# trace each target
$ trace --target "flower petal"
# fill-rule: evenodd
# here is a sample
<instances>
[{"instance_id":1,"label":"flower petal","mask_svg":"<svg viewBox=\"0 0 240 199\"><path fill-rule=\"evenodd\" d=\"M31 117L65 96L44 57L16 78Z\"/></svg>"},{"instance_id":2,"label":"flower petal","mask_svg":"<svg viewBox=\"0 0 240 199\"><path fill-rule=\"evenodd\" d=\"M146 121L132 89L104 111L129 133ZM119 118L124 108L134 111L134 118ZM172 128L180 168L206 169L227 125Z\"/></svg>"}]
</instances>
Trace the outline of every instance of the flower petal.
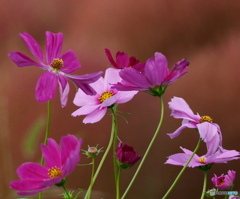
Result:
<instances>
[{"instance_id":1,"label":"flower petal","mask_svg":"<svg viewBox=\"0 0 240 199\"><path fill-rule=\"evenodd\" d=\"M70 90L69 85L67 81L67 78L65 76L61 75L57 76L59 77L58 82L59 84L60 96L62 108L64 108L66 105L68 100L68 96L69 90Z\"/></svg>"},{"instance_id":2,"label":"flower petal","mask_svg":"<svg viewBox=\"0 0 240 199\"><path fill-rule=\"evenodd\" d=\"M81 67L81 65L75 54L72 50L70 50L68 51L61 56L60 59L62 59L64 64L64 65L60 70L65 73L71 73L75 71L76 70Z\"/></svg>"},{"instance_id":3,"label":"flower petal","mask_svg":"<svg viewBox=\"0 0 240 199\"><path fill-rule=\"evenodd\" d=\"M190 123L185 123L180 126L177 130L172 133L166 134L172 139L178 136L182 133L183 129L188 128L196 128L196 124L192 123L188 122Z\"/></svg>"},{"instance_id":4,"label":"flower petal","mask_svg":"<svg viewBox=\"0 0 240 199\"><path fill-rule=\"evenodd\" d=\"M61 163L61 155L59 147L55 140L48 138L47 145L45 145L41 144L42 153L45 161L45 165L49 168L53 167L57 166L55 167L61 168L62 164Z\"/></svg>"},{"instance_id":5,"label":"flower petal","mask_svg":"<svg viewBox=\"0 0 240 199\"><path fill-rule=\"evenodd\" d=\"M10 58L17 66L22 67L27 66L31 66L44 67L44 65L42 65L36 62L24 54L20 52L10 52L9 54Z\"/></svg>"},{"instance_id":6,"label":"flower petal","mask_svg":"<svg viewBox=\"0 0 240 199\"><path fill-rule=\"evenodd\" d=\"M61 33L55 33L57 34L47 31L46 34L46 52L48 64L52 64L50 63L54 60L52 59L59 58L60 56L61 51L62 47L63 39L63 34Z\"/></svg>"},{"instance_id":7,"label":"flower petal","mask_svg":"<svg viewBox=\"0 0 240 199\"><path fill-rule=\"evenodd\" d=\"M107 111L107 108L106 107L102 107L100 110L100 108L94 111L89 114L84 118L83 123L95 123L99 121L103 118Z\"/></svg>"},{"instance_id":8,"label":"flower petal","mask_svg":"<svg viewBox=\"0 0 240 199\"><path fill-rule=\"evenodd\" d=\"M24 41L28 47L31 52L40 63L44 63L44 61L42 51L39 44L38 43L32 36L25 32L25 33L20 34L20 36Z\"/></svg>"},{"instance_id":9,"label":"flower petal","mask_svg":"<svg viewBox=\"0 0 240 199\"><path fill-rule=\"evenodd\" d=\"M56 89L58 80L57 75L55 73L46 71L39 79L37 83L36 90L36 91L35 95L38 102L45 102L50 100L54 98L55 96Z\"/></svg>"},{"instance_id":10,"label":"flower petal","mask_svg":"<svg viewBox=\"0 0 240 199\"><path fill-rule=\"evenodd\" d=\"M80 108L71 114L71 115L75 117L77 116L86 115L96 110L101 105L88 105L84 106Z\"/></svg>"},{"instance_id":11,"label":"flower petal","mask_svg":"<svg viewBox=\"0 0 240 199\"><path fill-rule=\"evenodd\" d=\"M108 58L108 59L112 65L114 67L118 69L120 69L120 68L114 60L111 53L109 49L105 49L105 52Z\"/></svg>"},{"instance_id":12,"label":"flower petal","mask_svg":"<svg viewBox=\"0 0 240 199\"><path fill-rule=\"evenodd\" d=\"M148 59L145 66L145 74L150 83L151 83L152 87L156 86L160 86L163 80L169 73L168 67L168 63L166 58L163 54L156 52L153 58Z\"/></svg>"},{"instance_id":13,"label":"flower petal","mask_svg":"<svg viewBox=\"0 0 240 199\"><path fill-rule=\"evenodd\" d=\"M27 179L40 180L38 181L47 179L50 177L47 174L47 168L38 164L29 162L23 164L17 169L17 173L20 178L23 179Z\"/></svg>"}]
</instances>

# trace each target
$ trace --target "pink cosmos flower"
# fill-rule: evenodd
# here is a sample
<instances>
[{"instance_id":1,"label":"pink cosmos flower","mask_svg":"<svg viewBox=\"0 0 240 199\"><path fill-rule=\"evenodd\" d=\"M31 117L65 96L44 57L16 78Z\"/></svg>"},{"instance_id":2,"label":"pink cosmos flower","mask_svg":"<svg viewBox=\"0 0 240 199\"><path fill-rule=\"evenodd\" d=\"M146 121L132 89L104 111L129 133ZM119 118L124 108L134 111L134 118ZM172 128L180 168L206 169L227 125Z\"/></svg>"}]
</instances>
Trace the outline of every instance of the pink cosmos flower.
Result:
<instances>
[{"instance_id":1,"label":"pink cosmos flower","mask_svg":"<svg viewBox=\"0 0 240 199\"><path fill-rule=\"evenodd\" d=\"M88 84L94 82L102 75L102 72L98 72L90 74L82 75L73 75L69 74L76 70L81 67L81 66L76 56L72 50L70 50L60 56L63 40L63 33L57 33L57 34L47 31L46 34L46 58L44 58L43 53L40 46L37 42L32 36L27 33L20 34L21 38L22 38L28 47L30 51L37 61L32 60L31 58L24 54L20 52L10 52L9 54L12 61L20 67L29 66L36 66L44 70L46 72L42 74L37 83L35 96L38 102L45 102L54 98L55 96L57 85L58 83L59 87L60 95L62 107L66 107L68 97L69 89L68 79L75 83L75 84L87 94L92 95L96 93Z\"/></svg>"},{"instance_id":2,"label":"pink cosmos flower","mask_svg":"<svg viewBox=\"0 0 240 199\"><path fill-rule=\"evenodd\" d=\"M215 173L214 175L215 176L211 179L215 187L221 190L229 190L231 187L233 183L233 182L235 179L236 172L231 170L229 170L227 175L222 174L222 175L218 177Z\"/></svg>"},{"instance_id":3,"label":"pink cosmos flower","mask_svg":"<svg viewBox=\"0 0 240 199\"><path fill-rule=\"evenodd\" d=\"M35 194L49 188L49 187L63 183L65 178L74 170L78 163L80 159L80 152L82 143L82 139L78 140L75 136L71 135L61 137L60 146L51 138L48 139L48 146L42 144L41 147L45 162L45 166L41 166L40 164L32 163L30 162L22 164L17 170L18 175L20 178L20 180L13 181L10 183L10 187L15 190L16 190L18 195L22 195L22 196Z\"/></svg>"},{"instance_id":4,"label":"pink cosmos flower","mask_svg":"<svg viewBox=\"0 0 240 199\"><path fill-rule=\"evenodd\" d=\"M99 121L103 118L107 111L108 107L112 106L114 103L119 104L127 102L131 100L137 92L135 91L127 92L121 91L115 90L117 89L112 88L112 84L114 84L121 80L118 69L110 68L108 68L105 73L105 77L103 79L102 77L98 80L90 85L96 90L97 94L93 96L86 95L86 94L79 89L73 101L75 105L80 106L82 107L72 113L72 116L88 115L84 118L83 123L94 123Z\"/></svg>"},{"instance_id":5,"label":"pink cosmos flower","mask_svg":"<svg viewBox=\"0 0 240 199\"><path fill-rule=\"evenodd\" d=\"M217 150L216 152L212 153L207 153L207 154L202 156L198 156L196 153L193 157L193 158L189 164L188 167L197 167L211 164L216 163L226 163L229 161L239 159L240 157L238 157L240 154L238 151L234 150L226 150L222 148L220 149L222 150ZM185 166L185 165L193 153L193 152L184 148L180 147L183 151L185 153L180 153L169 156L167 162L166 160L165 164L170 164L174 165Z\"/></svg>"},{"instance_id":6,"label":"pink cosmos flower","mask_svg":"<svg viewBox=\"0 0 240 199\"><path fill-rule=\"evenodd\" d=\"M169 108L172 110L171 115L172 116L177 119L183 119L182 124L176 131L170 134L167 134L171 137L169 138L174 138L180 135L182 131L186 128L195 128L205 130L202 128L210 128L214 131L210 134L206 136L209 136L216 133L216 128L220 139L220 146L222 143L222 136L220 128L216 123L212 123L212 119L208 116L201 116L198 114L194 114L192 110L191 110L189 106L184 99L177 97L173 97L171 101L167 104L169 104ZM206 123L207 121L208 125L204 123ZM208 130L204 131L207 132L207 131Z\"/></svg>"},{"instance_id":7,"label":"pink cosmos flower","mask_svg":"<svg viewBox=\"0 0 240 199\"><path fill-rule=\"evenodd\" d=\"M155 96L160 96L164 93L167 86L171 84L175 81L180 77L185 74L188 67L189 63L186 59L184 59L176 63L173 69L170 72L168 68L168 63L166 58L163 54L156 52L153 58L148 59L145 65L143 72L137 70L133 68L124 68L120 73L120 75L123 80L119 83L115 85L115 88L119 90L126 91L136 90L139 91L150 91L151 94Z\"/></svg>"},{"instance_id":8,"label":"pink cosmos flower","mask_svg":"<svg viewBox=\"0 0 240 199\"><path fill-rule=\"evenodd\" d=\"M119 142L118 147L116 149L116 157L118 161L120 167L124 169L126 169L134 165L141 157L142 156L137 155L135 151L132 146L127 146L129 145L124 144L121 142Z\"/></svg>"},{"instance_id":9,"label":"pink cosmos flower","mask_svg":"<svg viewBox=\"0 0 240 199\"><path fill-rule=\"evenodd\" d=\"M116 60L115 62L110 51L108 50L110 49L105 49L105 52L112 66L117 69L121 69L128 68L130 67L135 69L139 71L143 71L144 69L145 63L139 63L139 59L138 61L135 57L129 57L126 53L117 51L119 52L116 53Z\"/></svg>"}]
</instances>

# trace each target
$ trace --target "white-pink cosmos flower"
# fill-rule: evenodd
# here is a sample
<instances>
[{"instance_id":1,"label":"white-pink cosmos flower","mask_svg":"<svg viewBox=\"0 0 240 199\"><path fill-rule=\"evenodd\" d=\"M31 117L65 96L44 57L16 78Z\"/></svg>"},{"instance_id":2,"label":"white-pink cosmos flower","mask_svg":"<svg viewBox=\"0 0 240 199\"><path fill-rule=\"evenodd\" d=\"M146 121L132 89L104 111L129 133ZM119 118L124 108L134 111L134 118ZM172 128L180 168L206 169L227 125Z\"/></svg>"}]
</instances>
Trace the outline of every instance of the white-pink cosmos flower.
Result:
<instances>
[{"instance_id":1,"label":"white-pink cosmos flower","mask_svg":"<svg viewBox=\"0 0 240 199\"><path fill-rule=\"evenodd\" d=\"M87 95L81 90L79 89L75 96L74 101L73 101L75 105L80 106L82 107L72 113L72 116L88 115L84 118L83 123L95 123L99 121L103 118L107 111L108 107L112 106L114 104L119 104L127 102L131 100L137 92L138 91L119 91L113 88L112 89L112 85L117 83L121 81L121 77L119 76L119 72L120 70L112 68L108 68L105 73L105 78L101 77L95 82L89 85L97 92L97 94L93 96Z\"/></svg>"}]
</instances>

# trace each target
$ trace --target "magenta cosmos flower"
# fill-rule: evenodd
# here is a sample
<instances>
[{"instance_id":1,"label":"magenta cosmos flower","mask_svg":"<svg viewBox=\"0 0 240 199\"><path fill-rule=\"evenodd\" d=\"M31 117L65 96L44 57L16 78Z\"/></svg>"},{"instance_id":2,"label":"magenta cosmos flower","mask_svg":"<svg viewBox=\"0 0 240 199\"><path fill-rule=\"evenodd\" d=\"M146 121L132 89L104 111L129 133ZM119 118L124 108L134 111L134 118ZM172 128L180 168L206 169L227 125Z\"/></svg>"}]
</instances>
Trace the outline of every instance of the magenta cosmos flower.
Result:
<instances>
[{"instance_id":1,"label":"magenta cosmos flower","mask_svg":"<svg viewBox=\"0 0 240 199\"><path fill-rule=\"evenodd\" d=\"M222 175L218 177L215 173L214 175L215 176L211 179L215 187L221 190L228 190L232 187L233 183L233 182L235 179L236 172L231 170L229 170L227 175L222 174Z\"/></svg>"},{"instance_id":2,"label":"magenta cosmos flower","mask_svg":"<svg viewBox=\"0 0 240 199\"><path fill-rule=\"evenodd\" d=\"M60 142L60 146L51 138L48 139L48 146L42 144L41 147L44 159L45 165L47 166L41 166L40 164L32 163L31 162L22 164L17 170L17 173L20 178L20 180L13 181L9 184L11 188L17 191L18 195L30 195L35 194L44 190L54 185L64 183L64 179L74 170L78 163L80 159L80 152L82 143L82 139L78 140L75 136L71 135L66 136L62 137Z\"/></svg>"},{"instance_id":3,"label":"magenta cosmos flower","mask_svg":"<svg viewBox=\"0 0 240 199\"><path fill-rule=\"evenodd\" d=\"M76 70L81 67L81 66L76 56L72 50L70 50L60 56L63 40L63 34L59 33L55 34L47 31L46 34L46 58L44 58L43 53L40 46L37 42L32 36L27 33L19 34L24 41L28 47L30 51L37 61L32 60L31 58L24 54L20 52L11 52L9 53L11 60L15 63L20 67L29 66L36 66L44 70L46 72L42 74L37 83L35 96L38 102L45 102L54 98L55 96L57 85L58 83L59 87L60 95L62 107L66 107L68 97L69 89L68 79L75 83L75 84L87 94L92 95L96 93L88 84L94 82L102 75L102 72L98 72L90 74L82 75L73 75L69 74Z\"/></svg>"},{"instance_id":4,"label":"magenta cosmos flower","mask_svg":"<svg viewBox=\"0 0 240 199\"><path fill-rule=\"evenodd\" d=\"M194 114L192 110L191 110L189 106L184 99L177 97L173 97L171 101L167 104L169 104L169 108L172 110L171 115L172 116L177 119L183 119L182 121L182 125L174 132L170 134L167 134L171 137L169 138L174 138L180 135L183 129L184 130L186 128L192 128L201 129L205 127L208 128L212 128L214 131L215 133L216 129L220 139L220 146L222 143L222 136L220 128L217 124L212 122L212 118L208 116L201 116L198 114ZM203 123L207 123L206 122L211 125L207 125ZM215 127L210 127L213 126Z\"/></svg>"},{"instance_id":5,"label":"magenta cosmos flower","mask_svg":"<svg viewBox=\"0 0 240 199\"><path fill-rule=\"evenodd\" d=\"M226 150L222 148L220 149L222 150L218 150L213 153L207 153L207 154L202 156L198 156L197 154L194 155L191 161L188 166L189 167L198 167L208 165L215 163L227 163L228 161L235 160L240 158L239 156L240 154L238 151L234 150ZM174 165L185 166L185 165L193 153L193 152L184 148L180 147L183 151L185 153L180 153L169 156L167 162L166 160L165 164L170 164Z\"/></svg>"},{"instance_id":6,"label":"magenta cosmos flower","mask_svg":"<svg viewBox=\"0 0 240 199\"><path fill-rule=\"evenodd\" d=\"M137 155L135 151L132 146L127 146L129 145L124 144L121 142L119 142L118 147L116 149L116 157L118 161L119 166L124 169L126 169L134 165L141 157L142 156Z\"/></svg>"},{"instance_id":7,"label":"magenta cosmos flower","mask_svg":"<svg viewBox=\"0 0 240 199\"><path fill-rule=\"evenodd\" d=\"M116 54L116 61L114 61L114 60L111 53L109 49L105 49L105 52L112 66L117 69L132 68L137 69L135 70L141 71L143 72L145 64L146 63L139 63L139 59L138 61L135 57L129 57L126 53L118 51Z\"/></svg>"},{"instance_id":8,"label":"magenta cosmos flower","mask_svg":"<svg viewBox=\"0 0 240 199\"><path fill-rule=\"evenodd\" d=\"M119 75L119 70L117 69L112 68L108 68L105 73L105 77L103 79L102 77L98 80L90 85L96 90L97 94L93 96L86 95L86 94L79 89L73 101L75 105L80 106L82 107L72 113L72 116L88 115L84 118L83 123L94 123L99 121L103 118L107 111L108 107L112 106L114 104L119 104L127 102L131 100L137 92L135 91L127 92L121 91L115 90L117 89L112 88L112 84L114 84L120 81L121 81L121 79Z\"/></svg>"},{"instance_id":9,"label":"magenta cosmos flower","mask_svg":"<svg viewBox=\"0 0 240 199\"><path fill-rule=\"evenodd\" d=\"M148 59L145 65L143 72L137 70L133 68L124 68L120 73L120 75L123 80L119 83L114 86L119 90L126 91L136 90L139 91L150 91L151 94L155 96L160 96L164 93L167 86L171 84L175 81L180 77L185 74L188 67L189 63L186 59L184 59L176 63L173 69L169 72L168 66L168 62L166 58L163 54L156 52L153 58Z\"/></svg>"}]
</instances>

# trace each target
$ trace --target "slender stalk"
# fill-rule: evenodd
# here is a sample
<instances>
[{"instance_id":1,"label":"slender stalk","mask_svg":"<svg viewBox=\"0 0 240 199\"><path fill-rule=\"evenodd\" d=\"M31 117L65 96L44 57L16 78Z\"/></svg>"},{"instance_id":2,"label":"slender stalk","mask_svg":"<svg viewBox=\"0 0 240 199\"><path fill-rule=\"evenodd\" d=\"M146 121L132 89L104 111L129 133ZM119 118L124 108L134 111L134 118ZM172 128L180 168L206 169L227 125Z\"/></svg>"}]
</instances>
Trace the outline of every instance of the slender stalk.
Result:
<instances>
[{"instance_id":1,"label":"slender stalk","mask_svg":"<svg viewBox=\"0 0 240 199\"><path fill-rule=\"evenodd\" d=\"M205 199L204 198L206 191L207 177L207 171L204 171L204 179L203 188L202 192L201 199Z\"/></svg>"},{"instance_id":2,"label":"slender stalk","mask_svg":"<svg viewBox=\"0 0 240 199\"><path fill-rule=\"evenodd\" d=\"M197 144L194 150L192 155L191 156L188 160L184 167L182 169L179 173L178 175L171 186L163 197L162 199L166 199L173 189L181 177L184 172L191 161L193 157L196 153L200 146L201 140L202 139L199 139Z\"/></svg>"},{"instance_id":3,"label":"slender stalk","mask_svg":"<svg viewBox=\"0 0 240 199\"><path fill-rule=\"evenodd\" d=\"M112 117L112 126L110 138L108 145L102 158L100 162L96 171L92 180L92 185L90 186L89 187L84 198L84 199L88 199L90 196L90 190L91 186L93 186L95 182L96 178L97 178L100 171L107 156L112 146L115 132L115 123L116 117L115 112L113 112Z\"/></svg>"},{"instance_id":4,"label":"slender stalk","mask_svg":"<svg viewBox=\"0 0 240 199\"><path fill-rule=\"evenodd\" d=\"M46 127L44 141L44 145L48 144L47 143L47 140L49 136L50 125L51 113L51 102L50 99L47 103L47 116ZM41 160L41 165L45 164L44 163L44 160L42 155ZM39 195L39 199L42 199L42 192L40 192Z\"/></svg>"},{"instance_id":5,"label":"slender stalk","mask_svg":"<svg viewBox=\"0 0 240 199\"><path fill-rule=\"evenodd\" d=\"M115 153L117 144L118 130L118 125L117 120L115 115L113 123L114 122L115 124L114 135L112 148L113 150L113 161L114 173L114 177L116 189L117 192L117 182L118 168L116 156L116 151ZM116 112L116 105L112 107L111 110L112 110L112 114L115 114Z\"/></svg>"},{"instance_id":6,"label":"slender stalk","mask_svg":"<svg viewBox=\"0 0 240 199\"><path fill-rule=\"evenodd\" d=\"M65 192L67 197L69 197L66 199L72 199L72 197L69 193L65 186L64 185L62 186Z\"/></svg>"},{"instance_id":7,"label":"slender stalk","mask_svg":"<svg viewBox=\"0 0 240 199\"><path fill-rule=\"evenodd\" d=\"M116 199L120 199L120 180L121 170L123 170L119 167L116 178Z\"/></svg>"},{"instance_id":8,"label":"slender stalk","mask_svg":"<svg viewBox=\"0 0 240 199\"><path fill-rule=\"evenodd\" d=\"M91 194L92 190L93 180L95 169L95 161L93 156L92 159L92 166L91 179L89 189L90 187L89 191L89 195L88 199L90 199Z\"/></svg>"},{"instance_id":9,"label":"slender stalk","mask_svg":"<svg viewBox=\"0 0 240 199\"><path fill-rule=\"evenodd\" d=\"M143 164L144 163L147 156L148 155L151 148L158 134L163 121L164 113L164 105L162 97L160 97L161 110L161 114L160 118L159 123L155 132L152 138L152 139L149 144L147 150L146 150L144 155L131 181L125 191L122 197L120 198L123 199L126 197L126 196L131 187L137 176Z\"/></svg>"}]
</instances>

